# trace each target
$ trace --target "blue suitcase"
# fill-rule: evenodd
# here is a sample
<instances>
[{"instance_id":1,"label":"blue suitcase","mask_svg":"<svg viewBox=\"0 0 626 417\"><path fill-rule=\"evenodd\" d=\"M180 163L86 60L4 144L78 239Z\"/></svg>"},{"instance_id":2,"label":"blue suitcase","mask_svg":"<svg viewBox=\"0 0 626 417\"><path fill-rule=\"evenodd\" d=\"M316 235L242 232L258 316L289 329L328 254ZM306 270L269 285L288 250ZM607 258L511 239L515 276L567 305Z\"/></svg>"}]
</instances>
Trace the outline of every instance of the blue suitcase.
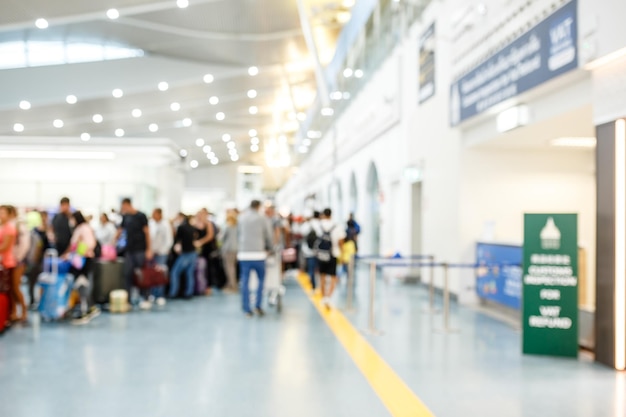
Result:
<instances>
[{"instance_id":1,"label":"blue suitcase","mask_svg":"<svg viewBox=\"0 0 626 417\"><path fill-rule=\"evenodd\" d=\"M38 310L43 320L48 321L60 320L64 316L68 309L69 299L73 283L73 279L69 272L69 262L60 260L55 250L51 249L46 251L44 258L44 271L39 275L38 282L42 290L41 297Z\"/></svg>"}]
</instances>

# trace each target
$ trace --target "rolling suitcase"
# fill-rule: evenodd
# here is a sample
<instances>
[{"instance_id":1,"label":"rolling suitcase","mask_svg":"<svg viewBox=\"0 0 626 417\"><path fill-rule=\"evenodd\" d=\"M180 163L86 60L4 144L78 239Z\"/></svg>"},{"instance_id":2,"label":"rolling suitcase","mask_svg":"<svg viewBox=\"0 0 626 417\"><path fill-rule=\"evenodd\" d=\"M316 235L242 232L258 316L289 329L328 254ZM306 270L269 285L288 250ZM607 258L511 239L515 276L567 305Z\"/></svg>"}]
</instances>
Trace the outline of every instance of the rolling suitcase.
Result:
<instances>
[{"instance_id":1,"label":"rolling suitcase","mask_svg":"<svg viewBox=\"0 0 626 417\"><path fill-rule=\"evenodd\" d=\"M0 334L2 334L6 329L8 322L9 324L10 312L11 304L9 295L11 282L10 280L9 271L0 266Z\"/></svg>"},{"instance_id":2,"label":"rolling suitcase","mask_svg":"<svg viewBox=\"0 0 626 417\"><path fill-rule=\"evenodd\" d=\"M98 260L95 264L93 275L93 300L95 304L105 304L109 302L109 296L112 291L120 289L126 289L123 272L124 268L124 262L123 258L119 258L114 262Z\"/></svg>"},{"instance_id":3,"label":"rolling suitcase","mask_svg":"<svg viewBox=\"0 0 626 417\"><path fill-rule=\"evenodd\" d=\"M69 270L69 262L59 260L56 250L50 249L45 252L44 259L44 271L39 276L38 280L42 290L42 294L38 309L41 317L46 321L57 320L61 319L68 310L69 299L73 284L73 279L71 275L65 271Z\"/></svg>"}]
</instances>

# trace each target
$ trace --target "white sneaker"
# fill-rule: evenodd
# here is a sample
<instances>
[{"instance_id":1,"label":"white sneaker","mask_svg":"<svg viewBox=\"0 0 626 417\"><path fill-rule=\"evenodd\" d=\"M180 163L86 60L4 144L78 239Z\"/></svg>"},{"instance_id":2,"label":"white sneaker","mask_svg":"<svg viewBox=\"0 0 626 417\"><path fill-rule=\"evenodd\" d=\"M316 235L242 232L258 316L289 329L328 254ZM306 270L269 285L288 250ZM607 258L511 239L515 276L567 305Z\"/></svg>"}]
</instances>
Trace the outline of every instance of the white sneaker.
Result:
<instances>
[{"instance_id":1,"label":"white sneaker","mask_svg":"<svg viewBox=\"0 0 626 417\"><path fill-rule=\"evenodd\" d=\"M164 297L160 297L156 299L156 305L160 307L162 307L166 305L166 299Z\"/></svg>"},{"instance_id":2,"label":"white sneaker","mask_svg":"<svg viewBox=\"0 0 626 417\"><path fill-rule=\"evenodd\" d=\"M139 304L139 308L143 310L148 310L152 308L152 304L150 301L146 300L142 300Z\"/></svg>"}]
</instances>

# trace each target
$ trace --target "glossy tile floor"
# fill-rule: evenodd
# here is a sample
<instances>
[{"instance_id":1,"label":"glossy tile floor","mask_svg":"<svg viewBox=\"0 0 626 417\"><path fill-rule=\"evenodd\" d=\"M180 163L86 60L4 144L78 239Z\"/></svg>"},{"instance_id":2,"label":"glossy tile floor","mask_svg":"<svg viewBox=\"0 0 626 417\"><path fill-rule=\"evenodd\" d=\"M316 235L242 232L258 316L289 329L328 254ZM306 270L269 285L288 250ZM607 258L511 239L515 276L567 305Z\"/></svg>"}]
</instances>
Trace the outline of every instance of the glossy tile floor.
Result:
<instances>
[{"instance_id":1,"label":"glossy tile floor","mask_svg":"<svg viewBox=\"0 0 626 417\"><path fill-rule=\"evenodd\" d=\"M72 417L77 416L236 416L272 417L345 416L374 417L390 415L297 284L290 282L282 315L270 309L266 318L245 319L239 311L239 297L218 294L212 297L170 303L161 311L113 315L103 314L87 326L77 327L65 324L40 324L33 318L30 326L14 328L0 339L0 416ZM377 326L385 332L383 336L366 336L372 345L437 417L474 416L555 416L626 416L626 377L587 360L564 360L520 355L520 332L484 314L468 308L454 308L452 324L461 331L454 334L434 333L442 318L422 312L428 301L424 288L378 280ZM357 328L366 328L367 272L358 270L357 312L346 315ZM334 300L340 308L344 303L345 291L343 287Z\"/></svg>"}]
</instances>

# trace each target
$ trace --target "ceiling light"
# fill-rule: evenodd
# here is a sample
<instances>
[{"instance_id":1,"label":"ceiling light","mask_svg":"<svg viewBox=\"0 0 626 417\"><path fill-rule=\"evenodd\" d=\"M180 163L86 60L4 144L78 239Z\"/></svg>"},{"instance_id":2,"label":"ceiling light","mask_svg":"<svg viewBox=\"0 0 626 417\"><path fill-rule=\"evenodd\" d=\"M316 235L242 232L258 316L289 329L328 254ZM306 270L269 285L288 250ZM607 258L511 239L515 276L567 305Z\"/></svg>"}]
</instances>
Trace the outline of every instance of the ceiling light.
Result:
<instances>
[{"instance_id":1,"label":"ceiling light","mask_svg":"<svg viewBox=\"0 0 626 417\"><path fill-rule=\"evenodd\" d=\"M257 91L253 89L249 90L248 90L247 94L248 98L253 99L257 97Z\"/></svg>"},{"instance_id":2,"label":"ceiling light","mask_svg":"<svg viewBox=\"0 0 626 417\"><path fill-rule=\"evenodd\" d=\"M259 143L259 139L258 137L255 137L251 138L251 144L254 145L258 145Z\"/></svg>"},{"instance_id":3,"label":"ceiling light","mask_svg":"<svg viewBox=\"0 0 626 417\"><path fill-rule=\"evenodd\" d=\"M248 70L248 74L251 76L255 76L258 75L259 71L258 67L254 66L250 66Z\"/></svg>"},{"instance_id":4,"label":"ceiling light","mask_svg":"<svg viewBox=\"0 0 626 417\"><path fill-rule=\"evenodd\" d=\"M106 14L109 19L114 20L118 18L119 18L120 15L118 10L114 8L107 10Z\"/></svg>"},{"instance_id":5,"label":"ceiling light","mask_svg":"<svg viewBox=\"0 0 626 417\"><path fill-rule=\"evenodd\" d=\"M363 70L359 69L357 69L354 71L354 75L355 77L360 79L361 78L365 75L364 74Z\"/></svg>"},{"instance_id":6,"label":"ceiling light","mask_svg":"<svg viewBox=\"0 0 626 417\"><path fill-rule=\"evenodd\" d=\"M258 152L259 150L259 146L256 144L252 144L250 148L251 151L254 152Z\"/></svg>"},{"instance_id":7,"label":"ceiling light","mask_svg":"<svg viewBox=\"0 0 626 417\"><path fill-rule=\"evenodd\" d=\"M308 138L313 139L318 139L322 137L322 132L319 131L309 130L307 133Z\"/></svg>"},{"instance_id":8,"label":"ceiling light","mask_svg":"<svg viewBox=\"0 0 626 417\"><path fill-rule=\"evenodd\" d=\"M82 133L80 137L82 141L89 141L91 139L91 135L89 133L85 132L83 133Z\"/></svg>"},{"instance_id":9,"label":"ceiling light","mask_svg":"<svg viewBox=\"0 0 626 417\"><path fill-rule=\"evenodd\" d=\"M132 115L134 118L138 118L142 116L142 111L139 109L133 109L132 111Z\"/></svg>"},{"instance_id":10,"label":"ceiling light","mask_svg":"<svg viewBox=\"0 0 626 417\"><path fill-rule=\"evenodd\" d=\"M211 159L211 164L213 165L217 165L219 163L219 159L215 158Z\"/></svg>"},{"instance_id":11,"label":"ceiling light","mask_svg":"<svg viewBox=\"0 0 626 417\"><path fill-rule=\"evenodd\" d=\"M161 91L167 91L169 89L169 85L168 83L163 81L158 84L158 89Z\"/></svg>"},{"instance_id":12,"label":"ceiling light","mask_svg":"<svg viewBox=\"0 0 626 417\"><path fill-rule=\"evenodd\" d=\"M53 122L53 126L56 128L62 128L64 126L64 122L60 119L55 119Z\"/></svg>"},{"instance_id":13,"label":"ceiling light","mask_svg":"<svg viewBox=\"0 0 626 417\"><path fill-rule=\"evenodd\" d=\"M227 148L231 150L235 148L236 146L235 142L228 142L227 144Z\"/></svg>"},{"instance_id":14,"label":"ceiling light","mask_svg":"<svg viewBox=\"0 0 626 417\"><path fill-rule=\"evenodd\" d=\"M225 118L225 113L221 112L218 112L216 115L216 119L220 121L224 120Z\"/></svg>"},{"instance_id":15,"label":"ceiling light","mask_svg":"<svg viewBox=\"0 0 626 417\"><path fill-rule=\"evenodd\" d=\"M306 119L306 114L304 112L301 112L297 113L297 120L301 121L305 121Z\"/></svg>"},{"instance_id":16,"label":"ceiling light","mask_svg":"<svg viewBox=\"0 0 626 417\"><path fill-rule=\"evenodd\" d=\"M208 153L207 154L211 152L211 146L207 145L204 145L202 149L204 153Z\"/></svg>"},{"instance_id":17,"label":"ceiling light","mask_svg":"<svg viewBox=\"0 0 626 417\"><path fill-rule=\"evenodd\" d=\"M125 133L124 129L119 128L115 130L115 136L119 137L123 137L125 134Z\"/></svg>"},{"instance_id":18,"label":"ceiling light","mask_svg":"<svg viewBox=\"0 0 626 417\"><path fill-rule=\"evenodd\" d=\"M211 74L205 74L203 78L203 81L208 84L212 83L214 80L214 76Z\"/></svg>"},{"instance_id":19,"label":"ceiling light","mask_svg":"<svg viewBox=\"0 0 626 417\"><path fill-rule=\"evenodd\" d=\"M177 6L182 9L183 8L187 8L189 5L189 1L187 0L177 0Z\"/></svg>"},{"instance_id":20,"label":"ceiling light","mask_svg":"<svg viewBox=\"0 0 626 417\"><path fill-rule=\"evenodd\" d=\"M181 109L181 105L177 102L173 102L172 104L171 102L170 109L173 111L179 111Z\"/></svg>"},{"instance_id":21,"label":"ceiling light","mask_svg":"<svg viewBox=\"0 0 626 417\"><path fill-rule=\"evenodd\" d=\"M31 108L31 104L29 101L23 100L19 102L19 105L20 109L24 110L28 110Z\"/></svg>"},{"instance_id":22,"label":"ceiling light","mask_svg":"<svg viewBox=\"0 0 626 417\"><path fill-rule=\"evenodd\" d=\"M37 28L41 29L45 29L49 27L49 24L47 20L43 18L40 18L36 20L35 24Z\"/></svg>"},{"instance_id":23,"label":"ceiling light","mask_svg":"<svg viewBox=\"0 0 626 417\"><path fill-rule=\"evenodd\" d=\"M298 149L300 153L307 153L309 148L307 146L301 145Z\"/></svg>"},{"instance_id":24,"label":"ceiling light","mask_svg":"<svg viewBox=\"0 0 626 417\"><path fill-rule=\"evenodd\" d=\"M348 22L349 21L351 17L351 13L347 11L340 11L336 16L337 21L341 24L344 24Z\"/></svg>"},{"instance_id":25,"label":"ceiling light","mask_svg":"<svg viewBox=\"0 0 626 417\"><path fill-rule=\"evenodd\" d=\"M196 146L200 147L204 146L205 142L204 139L200 138L197 138L195 142Z\"/></svg>"},{"instance_id":26,"label":"ceiling light","mask_svg":"<svg viewBox=\"0 0 626 417\"><path fill-rule=\"evenodd\" d=\"M594 148L596 145L596 137L563 137L561 138L557 138L550 141L550 146L561 147L565 147L588 148Z\"/></svg>"},{"instance_id":27,"label":"ceiling light","mask_svg":"<svg viewBox=\"0 0 626 417\"><path fill-rule=\"evenodd\" d=\"M184 158L188 156L188 151L185 149L181 149L179 152L180 157Z\"/></svg>"},{"instance_id":28,"label":"ceiling light","mask_svg":"<svg viewBox=\"0 0 626 417\"><path fill-rule=\"evenodd\" d=\"M257 136L257 130L253 129L250 129L249 132L248 131L250 137L254 137Z\"/></svg>"},{"instance_id":29,"label":"ceiling light","mask_svg":"<svg viewBox=\"0 0 626 417\"><path fill-rule=\"evenodd\" d=\"M338 91L335 91L330 94L330 99L336 101L341 100L343 96L342 92Z\"/></svg>"},{"instance_id":30,"label":"ceiling light","mask_svg":"<svg viewBox=\"0 0 626 417\"><path fill-rule=\"evenodd\" d=\"M207 158L210 159L214 159L216 156L214 152L212 151L208 152L207 153Z\"/></svg>"},{"instance_id":31,"label":"ceiling light","mask_svg":"<svg viewBox=\"0 0 626 417\"><path fill-rule=\"evenodd\" d=\"M333 109L329 107L324 107L326 108L322 108L321 111L322 116L324 116L328 117L333 116L334 112L334 110Z\"/></svg>"},{"instance_id":32,"label":"ceiling light","mask_svg":"<svg viewBox=\"0 0 626 417\"><path fill-rule=\"evenodd\" d=\"M155 123L153 123L148 126L150 132L157 132L159 130L159 126Z\"/></svg>"},{"instance_id":33,"label":"ceiling light","mask_svg":"<svg viewBox=\"0 0 626 417\"><path fill-rule=\"evenodd\" d=\"M239 156L238 155L234 155L232 156L231 157L231 161L235 162L239 160Z\"/></svg>"},{"instance_id":34,"label":"ceiling light","mask_svg":"<svg viewBox=\"0 0 626 417\"><path fill-rule=\"evenodd\" d=\"M123 95L123 91L121 89L117 88L112 91L112 93L113 97L117 98L121 98Z\"/></svg>"},{"instance_id":35,"label":"ceiling light","mask_svg":"<svg viewBox=\"0 0 626 417\"><path fill-rule=\"evenodd\" d=\"M342 6L345 8L350 8L354 6L355 2L355 0L343 0L342 2Z\"/></svg>"},{"instance_id":36,"label":"ceiling light","mask_svg":"<svg viewBox=\"0 0 626 417\"><path fill-rule=\"evenodd\" d=\"M190 127L193 123L191 119L189 118L184 118L182 121L182 125L185 127Z\"/></svg>"},{"instance_id":37,"label":"ceiling light","mask_svg":"<svg viewBox=\"0 0 626 417\"><path fill-rule=\"evenodd\" d=\"M223 134L222 137L223 142L229 142L231 139L231 135L229 134Z\"/></svg>"},{"instance_id":38,"label":"ceiling light","mask_svg":"<svg viewBox=\"0 0 626 417\"><path fill-rule=\"evenodd\" d=\"M69 104L76 104L77 102L77 97L74 95L68 95L66 98L66 102Z\"/></svg>"},{"instance_id":39,"label":"ceiling light","mask_svg":"<svg viewBox=\"0 0 626 417\"><path fill-rule=\"evenodd\" d=\"M23 132L24 130L24 125L20 123L15 123L13 126L13 130L16 132Z\"/></svg>"},{"instance_id":40,"label":"ceiling light","mask_svg":"<svg viewBox=\"0 0 626 417\"><path fill-rule=\"evenodd\" d=\"M195 169L196 168L200 165L199 164L197 160L193 160L189 162L191 163L190 164L191 168Z\"/></svg>"},{"instance_id":41,"label":"ceiling light","mask_svg":"<svg viewBox=\"0 0 626 417\"><path fill-rule=\"evenodd\" d=\"M237 150L233 149L231 149L230 151L229 149L229 154L231 157L231 158L235 156L238 156L238 154Z\"/></svg>"},{"instance_id":42,"label":"ceiling light","mask_svg":"<svg viewBox=\"0 0 626 417\"><path fill-rule=\"evenodd\" d=\"M96 123L102 123L103 121L103 116L100 114L94 114L92 118L93 122Z\"/></svg>"},{"instance_id":43,"label":"ceiling light","mask_svg":"<svg viewBox=\"0 0 626 417\"><path fill-rule=\"evenodd\" d=\"M353 70L350 68L345 68L343 72L343 76L346 78L348 78L352 77L353 73Z\"/></svg>"},{"instance_id":44,"label":"ceiling light","mask_svg":"<svg viewBox=\"0 0 626 417\"><path fill-rule=\"evenodd\" d=\"M250 106L249 108L249 112L251 115L255 115L258 114L258 107L256 106Z\"/></svg>"},{"instance_id":45,"label":"ceiling light","mask_svg":"<svg viewBox=\"0 0 626 417\"><path fill-rule=\"evenodd\" d=\"M210 96L209 103L212 105L217 105L219 102L219 98L216 96L212 96L211 98Z\"/></svg>"}]
</instances>

